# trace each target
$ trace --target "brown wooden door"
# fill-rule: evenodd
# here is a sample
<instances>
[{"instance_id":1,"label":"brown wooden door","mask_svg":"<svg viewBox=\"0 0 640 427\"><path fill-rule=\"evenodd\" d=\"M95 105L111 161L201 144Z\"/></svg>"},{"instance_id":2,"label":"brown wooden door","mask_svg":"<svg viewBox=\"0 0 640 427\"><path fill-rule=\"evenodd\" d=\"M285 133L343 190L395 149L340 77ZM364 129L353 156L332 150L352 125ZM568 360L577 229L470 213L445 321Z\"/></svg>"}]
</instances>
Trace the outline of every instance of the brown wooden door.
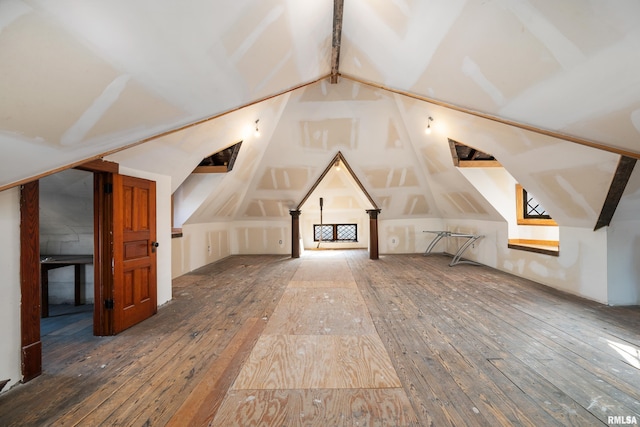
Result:
<instances>
[{"instance_id":1,"label":"brown wooden door","mask_svg":"<svg viewBox=\"0 0 640 427\"><path fill-rule=\"evenodd\" d=\"M157 309L156 265L156 217L155 182L137 178L114 174L113 179L113 323L113 333L115 334L144 320L156 313Z\"/></svg>"}]
</instances>

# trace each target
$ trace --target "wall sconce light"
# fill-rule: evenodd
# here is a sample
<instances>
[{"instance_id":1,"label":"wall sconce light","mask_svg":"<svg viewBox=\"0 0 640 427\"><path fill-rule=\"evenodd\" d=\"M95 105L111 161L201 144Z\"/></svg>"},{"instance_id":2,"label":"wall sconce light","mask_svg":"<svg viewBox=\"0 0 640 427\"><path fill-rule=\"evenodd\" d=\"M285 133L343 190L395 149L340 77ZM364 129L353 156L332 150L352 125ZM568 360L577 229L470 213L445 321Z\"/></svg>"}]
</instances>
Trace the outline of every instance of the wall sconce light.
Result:
<instances>
[{"instance_id":1,"label":"wall sconce light","mask_svg":"<svg viewBox=\"0 0 640 427\"><path fill-rule=\"evenodd\" d=\"M260 136L260 132L258 126L259 119L258 118L255 122L255 131L254 133L255 137L259 137Z\"/></svg>"},{"instance_id":2,"label":"wall sconce light","mask_svg":"<svg viewBox=\"0 0 640 427\"><path fill-rule=\"evenodd\" d=\"M428 118L428 125L426 129L425 128L425 133L427 134L431 134L432 130L431 125L430 127L430 122L434 120L433 119L430 115Z\"/></svg>"},{"instance_id":3,"label":"wall sconce light","mask_svg":"<svg viewBox=\"0 0 640 427\"><path fill-rule=\"evenodd\" d=\"M334 165L337 171L340 171L340 161L339 159L335 161Z\"/></svg>"}]
</instances>

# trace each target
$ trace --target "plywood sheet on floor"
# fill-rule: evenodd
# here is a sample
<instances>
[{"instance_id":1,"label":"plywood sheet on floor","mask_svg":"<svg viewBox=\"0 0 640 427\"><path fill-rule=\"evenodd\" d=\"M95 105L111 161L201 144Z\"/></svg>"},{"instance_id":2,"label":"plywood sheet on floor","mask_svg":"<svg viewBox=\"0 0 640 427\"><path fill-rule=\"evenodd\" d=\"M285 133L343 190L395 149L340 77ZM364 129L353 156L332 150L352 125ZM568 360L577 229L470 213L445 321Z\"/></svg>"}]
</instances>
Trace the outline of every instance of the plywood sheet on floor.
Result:
<instances>
[{"instance_id":1,"label":"plywood sheet on floor","mask_svg":"<svg viewBox=\"0 0 640 427\"><path fill-rule=\"evenodd\" d=\"M288 288L284 293L268 324L264 334L320 335L356 335L375 334L375 328L360 292L356 289L334 288Z\"/></svg>"},{"instance_id":2,"label":"plywood sheet on floor","mask_svg":"<svg viewBox=\"0 0 640 427\"><path fill-rule=\"evenodd\" d=\"M323 259L303 260L292 279L294 281L353 281L353 276L349 267L345 259L334 258L336 259Z\"/></svg>"},{"instance_id":3,"label":"plywood sheet on floor","mask_svg":"<svg viewBox=\"0 0 640 427\"><path fill-rule=\"evenodd\" d=\"M393 388L389 389L352 389L278 390L233 390L228 393L211 426L223 427L234 426L286 426L290 427L301 426L309 427L344 426L419 426L418 420L403 389Z\"/></svg>"},{"instance_id":4,"label":"plywood sheet on floor","mask_svg":"<svg viewBox=\"0 0 640 427\"><path fill-rule=\"evenodd\" d=\"M244 365L231 389L296 389L319 388L376 388L401 387L400 383L386 350L377 335L354 336L290 335L263 335L258 341L248 360Z\"/></svg>"}]
</instances>

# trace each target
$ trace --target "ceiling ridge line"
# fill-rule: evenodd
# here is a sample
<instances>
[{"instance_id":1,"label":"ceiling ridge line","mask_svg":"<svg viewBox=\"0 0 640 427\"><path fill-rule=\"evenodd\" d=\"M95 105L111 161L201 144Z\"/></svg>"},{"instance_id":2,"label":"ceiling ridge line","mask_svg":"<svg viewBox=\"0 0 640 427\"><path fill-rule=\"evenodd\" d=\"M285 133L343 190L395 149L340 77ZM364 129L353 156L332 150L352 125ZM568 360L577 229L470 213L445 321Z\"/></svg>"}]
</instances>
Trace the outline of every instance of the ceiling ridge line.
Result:
<instances>
[{"instance_id":1,"label":"ceiling ridge line","mask_svg":"<svg viewBox=\"0 0 640 427\"><path fill-rule=\"evenodd\" d=\"M343 78L372 87L385 90L389 92L422 101L455 111L460 112L506 125L533 132L539 134L559 139L608 152L636 159L640 159L640 152L636 152L622 149L606 145L602 143L550 130L545 129L492 115L487 113L470 109L410 92L393 88L347 74L339 73Z\"/></svg>"}]
</instances>

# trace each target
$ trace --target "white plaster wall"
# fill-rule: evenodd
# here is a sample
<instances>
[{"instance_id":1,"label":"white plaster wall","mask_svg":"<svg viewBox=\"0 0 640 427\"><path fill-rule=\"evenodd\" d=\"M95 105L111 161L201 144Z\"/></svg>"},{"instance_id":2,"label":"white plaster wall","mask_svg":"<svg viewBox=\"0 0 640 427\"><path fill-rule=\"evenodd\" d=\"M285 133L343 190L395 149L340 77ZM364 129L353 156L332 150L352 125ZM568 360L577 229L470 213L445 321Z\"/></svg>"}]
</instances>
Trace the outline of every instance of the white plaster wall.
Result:
<instances>
[{"instance_id":1,"label":"white plaster wall","mask_svg":"<svg viewBox=\"0 0 640 427\"><path fill-rule=\"evenodd\" d=\"M607 227L608 280L609 286L608 303L612 305L640 305L640 220L614 221L611 226Z\"/></svg>"},{"instance_id":2,"label":"white plaster wall","mask_svg":"<svg viewBox=\"0 0 640 427\"><path fill-rule=\"evenodd\" d=\"M231 237L231 254L284 254L291 253L291 217L285 219L276 221L237 221L232 224Z\"/></svg>"},{"instance_id":3,"label":"white plaster wall","mask_svg":"<svg viewBox=\"0 0 640 427\"><path fill-rule=\"evenodd\" d=\"M18 188L14 188L0 192L0 236L0 283L0 326L0 343L0 381L9 380L2 391L5 391L22 379L20 351L21 346L20 307L21 296L19 267L20 263L20 192Z\"/></svg>"},{"instance_id":4,"label":"white plaster wall","mask_svg":"<svg viewBox=\"0 0 640 427\"><path fill-rule=\"evenodd\" d=\"M172 296L172 274L171 270L172 266L171 217L171 177L128 168L120 166L120 174L151 180L156 182L156 215L157 241L160 245L157 249L157 301L159 306L171 300Z\"/></svg>"},{"instance_id":5,"label":"white plaster wall","mask_svg":"<svg viewBox=\"0 0 640 427\"><path fill-rule=\"evenodd\" d=\"M219 223L195 224L185 224L182 229L183 237L173 239L172 245L174 246L173 251L180 259L173 259L174 266L180 270L174 272L174 277L187 273L208 264L224 258L231 255L230 246L230 225L227 223Z\"/></svg>"},{"instance_id":6,"label":"white plaster wall","mask_svg":"<svg viewBox=\"0 0 640 427\"><path fill-rule=\"evenodd\" d=\"M605 230L594 231L590 229L574 227L560 227L561 249L558 257L507 248L507 223L487 221L457 220L445 220L445 229L459 232L481 234L485 236L464 253L464 257L481 263L537 282L573 294L606 304L608 300L607 263L607 235ZM455 239L448 239L446 251L453 254L464 241L455 242Z\"/></svg>"},{"instance_id":7,"label":"white plaster wall","mask_svg":"<svg viewBox=\"0 0 640 427\"><path fill-rule=\"evenodd\" d=\"M171 241L172 257L171 255L172 267L172 279L180 276L188 272L188 270L183 269L185 264L184 259L183 241L183 237L179 237L177 238L172 238Z\"/></svg>"},{"instance_id":8,"label":"white plaster wall","mask_svg":"<svg viewBox=\"0 0 640 427\"><path fill-rule=\"evenodd\" d=\"M379 249L379 253L386 254L419 253L424 252L435 235L424 231L444 230L444 224L442 219L434 218L394 220L385 220L381 218L385 212L382 212L378 218ZM439 243L433 252L443 252L443 247Z\"/></svg>"}]
</instances>

